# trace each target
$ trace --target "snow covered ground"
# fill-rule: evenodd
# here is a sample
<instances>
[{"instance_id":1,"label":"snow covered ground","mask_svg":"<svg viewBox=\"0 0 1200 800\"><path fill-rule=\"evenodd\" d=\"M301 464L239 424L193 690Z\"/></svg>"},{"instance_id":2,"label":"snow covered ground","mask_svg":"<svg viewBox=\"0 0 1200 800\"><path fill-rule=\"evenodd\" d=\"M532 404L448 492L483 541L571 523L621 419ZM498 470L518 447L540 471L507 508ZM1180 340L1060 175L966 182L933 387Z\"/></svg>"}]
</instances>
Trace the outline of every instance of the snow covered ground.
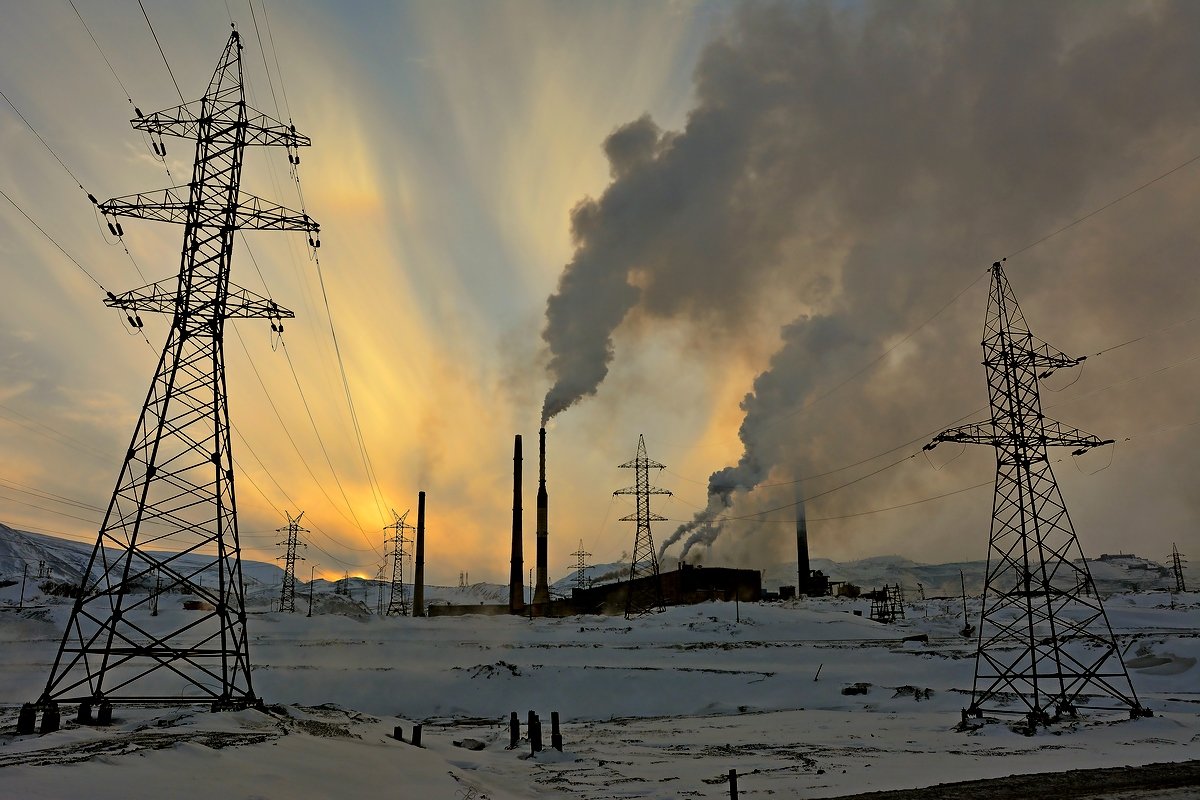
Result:
<instances>
[{"instance_id":1,"label":"snow covered ground","mask_svg":"<svg viewBox=\"0 0 1200 800\"><path fill-rule=\"evenodd\" d=\"M419 798L727 798L727 770L738 769L740 796L822 797L1024 773L1188 760L1200 751L1200 595L1144 592L1115 594L1106 603L1141 700L1156 716L1132 721L1085 709L1081 720L1029 738L998 722L971 733L954 731L973 678L971 644L960 637L961 603L952 600L910 601L905 621L885 626L865 619L869 602L826 599L777 604L714 603L673 609L639 619L580 617L551 620L499 617L379 618L340 598L322 581L315 616L267 611L267 598L250 620L255 690L272 705L270 712L207 713L199 710L118 708L113 728L77 727L68 708L62 730L46 736L15 736L17 705L40 694L70 607L55 598L35 597L36 606L17 612L15 584L0 589L0 798L141 797L323 798L384 795ZM550 712L561 712L565 752L545 751L529 759L527 741L508 751L508 712L518 711L523 725L529 709L541 715L548 749ZM421 750L390 738L394 725L410 732L414 722L424 724ZM160 616L145 623L168 626L189 613L164 598ZM854 684L866 684L863 694L841 693ZM929 642L903 641L924 632ZM475 740L478 751L454 745Z\"/></svg>"}]
</instances>

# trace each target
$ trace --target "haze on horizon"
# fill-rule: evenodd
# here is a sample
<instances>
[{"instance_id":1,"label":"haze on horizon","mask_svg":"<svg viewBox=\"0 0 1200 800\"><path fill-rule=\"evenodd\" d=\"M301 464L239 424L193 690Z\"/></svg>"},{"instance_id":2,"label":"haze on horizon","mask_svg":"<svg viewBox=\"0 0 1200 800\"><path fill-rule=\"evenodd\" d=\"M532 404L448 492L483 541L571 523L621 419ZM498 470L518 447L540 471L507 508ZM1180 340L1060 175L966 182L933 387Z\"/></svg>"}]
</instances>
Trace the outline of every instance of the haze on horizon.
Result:
<instances>
[{"instance_id":1,"label":"haze on horizon","mask_svg":"<svg viewBox=\"0 0 1200 800\"><path fill-rule=\"evenodd\" d=\"M267 4L283 84L267 47L270 87L248 5L231 2L254 106L276 116L272 92L285 92L295 126L313 139L300 165L308 211L322 223L322 263L333 317L383 502L375 501L354 440L316 273L298 237L250 234L235 245L234 280L274 298L297 313L284 337L321 435L314 435L286 359L265 322L237 322L226 341L241 521L248 557L273 561L281 510L306 511L322 573L374 575L392 506L401 512L429 492L428 581L452 585L459 572L500 583L507 573L512 434L526 434L526 507L533 507L532 447L548 392L564 409L549 422L550 572L564 574L581 539L595 562L615 561L633 544L627 499L614 500L640 433L666 470L657 480L676 495L657 505L659 543L706 505L713 472L739 481L730 513L742 516L795 501L797 478L837 472L803 483L813 555L841 560L893 552L926 562L983 558L991 500L986 487L879 513L860 513L934 498L991 480L993 454L944 446L833 493L821 494L893 462L987 402L979 346L990 262L1009 254L1009 277L1035 334L1068 353L1093 355L1079 375L1057 374L1044 383L1047 414L1119 444L1054 466L1086 554L1127 550L1156 560L1196 539L1198 442L1195 226L1200 166L1192 164L1043 243L1023 248L1200 153L1200 100L1195 99L1200 8L1188 3L556 3L513 0L495 3ZM94 286L7 202L0 199L0 354L0 522L92 542L165 334L166 320L146 318L147 343L128 333ZM166 172L128 121L133 110L69 4L10 4L0 39L0 86L91 193L103 199L166 186ZM0 104L0 188L114 292L143 283L73 182L6 104ZM76 4L107 57L143 112L177 105L175 89L135 2ZM201 94L229 30L225 3L145 3L185 97ZM734 524L696 557L748 568L791 558L794 511ZM179 227L126 221L125 240L148 281L177 271ZM281 152L248 151L244 190L298 208ZM169 139L167 163L177 183L190 174L191 143ZM324 444L350 499L350 514L320 451ZM93 508L39 499L13 486L57 494Z\"/></svg>"}]
</instances>

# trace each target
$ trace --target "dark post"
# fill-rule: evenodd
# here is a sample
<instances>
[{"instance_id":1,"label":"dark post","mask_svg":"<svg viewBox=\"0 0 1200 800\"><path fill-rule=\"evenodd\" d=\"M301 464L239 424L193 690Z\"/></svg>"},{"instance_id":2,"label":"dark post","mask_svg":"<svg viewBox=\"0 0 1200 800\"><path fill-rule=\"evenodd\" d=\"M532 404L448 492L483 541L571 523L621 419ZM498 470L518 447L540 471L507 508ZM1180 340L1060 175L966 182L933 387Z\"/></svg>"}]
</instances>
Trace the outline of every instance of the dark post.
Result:
<instances>
[{"instance_id":1,"label":"dark post","mask_svg":"<svg viewBox=\"0 0 1200 800\"><path fill-rule=\"evenodd\" d=\"M552 735L551 733L552 747L561 753L563 749L562 737L560 731L560 716L558 711L551 712Z\"/></svg>"},{"instance_id":2,"label":"dark post","mask_svg":"<svg viewBox=\"0 0 1200 800\"><path fill-rule=\"evenodd\" d=\"M520 733L519 718L517 712L514 711L510 713L509 722L510 744L508 749L515 749L519 746Z\"/></svg>"},{"instance_id":3,"label":"dark post","mask_svg":"<svg viewBox=\"0 0 1200 800\"><path fill-rule=\"evenodd\" d=\"M21 589L19 604L19 610L23 608L23 602L28 564L24 564L23 567Z\"/></svg>"},{"instance_id":4,"label":"dark post","mask_svg":"<svg viewBox=\"0 0 1200 800\"><path fill-rule=\"evenodd\" d=\"M393 738L399 741L404 742L403 730L402 726L394 726L393 733Z\"/></svg>"},{"instance_id":5,"label":"dark post","mask_svg":"<svg viewBox=\"0 0 1200 800\"><path fill-rule=\"evenodd\" d=\"M112 720L112 704L106 701L102 701L98 707L96 724L103 726L110 725Z\"/></svg>"},{"instance_id":6,"label":"dark post","mask_svg":"<svg viewBox=\"0 0 1200 800\"><path fill-rule=\"evenodd\" d=\"M35 729L36 715L36 707L30 703L26 703L22 705L19 713L17 725L17 733L20 735L32 734Z\"/></svg>"},{"instance_id":7,"label":"dark post","mask_svg":"<svg viewBox=\"0 0 1200 800\"><path fill-rule=\"evenodd\" d=\"M422 729L422 724L414 724L412 738L412 746L421 747Z\"/></svg>"},{"instance_id":8,"label":"dark post","mask_svg":"<svg viewBox=\"0 0 1200 800\"><path fill-rule=\"evenodd\" d=\"M84 701L79 704L76 720L77 724L88 724L92 722L92 707L90 702Z\"/></svg>"},{"instance_id":9,"label":"dark post","mask_svg":"<svg viewBox=\"0 0 1200 800\"><path fill-rule=\"evenodd\" d=\"M420 491L418 497L418 508L414 563L413 606L412 616L421 617L425 616L424 589L424 547L425 525L425 503L426 495L425 491Z\"/></svg>"},{"instance_id":10,"label":"dark post","mask_svg":"<svg viewBox=\"0 0 1200 800\"><path fill-rule=\"evenodd\" d=\"M58 730L60 726L60 714L57 702L49 702L44 709L39 732L42 734L52 733Z\"/></svg>"},{"instance_id":11,"label":"dark post","mask_svg":"<svg viewBox=\"0 0 1200 800\"><path fill-rule=\"evenodd\" d=\"M537 715L532 710L529 712L528 725L529 737L531 749L531 753L536 753L542 751L541 730L540 720Z\"/></svg>"},{"instance_id":12,"label":"dark post","mask_svg":"<svg viewBox=\"0 0 1200 800\"><path fill-rule=\"evenodd\" d=\"M730 769L728 775L730 794L731 800L737 800L738 795L737 780L737 774L736 769Z\"/></svg>"}]
</instances>

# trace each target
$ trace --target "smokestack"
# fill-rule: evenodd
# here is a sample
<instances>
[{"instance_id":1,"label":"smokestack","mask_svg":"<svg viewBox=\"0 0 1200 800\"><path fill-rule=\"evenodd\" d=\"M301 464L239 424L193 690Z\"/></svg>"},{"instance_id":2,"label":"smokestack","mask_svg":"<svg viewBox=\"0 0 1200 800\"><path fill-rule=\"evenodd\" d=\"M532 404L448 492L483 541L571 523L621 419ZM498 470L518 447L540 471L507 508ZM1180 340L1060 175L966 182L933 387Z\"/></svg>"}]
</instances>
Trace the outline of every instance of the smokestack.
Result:
<instances>
[{"instance_id":1,"label":"smokestack","mask_svg":"<svg viewBox=\"0 0 1200 800\"><path fill-rule=\"evenodd\" d=\"M545 427L539 429L539 486L537 498L536 563L536 581L533 599L533 605L548 604L550 600L547 581L548 543L547 517L548 511L548 499L545 476Z\"/></svg>"},{"instance_id":2,"label":"smokestack","mask_svg":"<svg viewBox=\"0 0 1200 800\"><path fill-rule=\"evenodd\" d=\"M524 575L522 538L523 534L522 485L522 437L518 433L515 437L514 447L512 527L509 598L510 612L519 613L524 609Z\"/></svg>"},{"instance_id":3,"label":"smokestack","mask_svg":"<svg viewBox=\"0 0 1200 800\"><path fill-rule=\"evenodd\" d=\"M425 491L420 491L418 498L418 508L416 534L412 616L421 617L425 616L424 591L424 545L425 523L425 503L426 495Z\"/></svg>"},{"instance_id":4,"label":"smokestack","mask_svg":"<svg viewBox=\"0 0 1200 800\"><path fill-rule=\"evenodd\" d=\"M810 578L810 564L806 520L802 518L797 520L796 536L798 561L798 576L797 595L807 595Z\"/></svg>"}]
</instances>

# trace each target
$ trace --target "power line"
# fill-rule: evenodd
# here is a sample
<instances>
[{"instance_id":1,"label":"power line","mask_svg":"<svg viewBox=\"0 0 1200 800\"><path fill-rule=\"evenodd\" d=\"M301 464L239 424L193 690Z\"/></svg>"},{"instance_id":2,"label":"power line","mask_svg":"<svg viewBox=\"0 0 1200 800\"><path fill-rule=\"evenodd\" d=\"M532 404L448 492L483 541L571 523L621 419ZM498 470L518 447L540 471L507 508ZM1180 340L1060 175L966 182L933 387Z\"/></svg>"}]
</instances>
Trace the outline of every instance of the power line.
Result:
<instances>
[{"instance_id":1,"label":"power line","mask_svg":"<svg viewBox=\"0 0 1200 800\"><path fill-rule=\"evenodd\" d=\"M918 332L939 316L990 272L986 271L975 278L936 311L895 343L869 362L829 390L806 403L799 409L771 420L768 424L775 424L804 412L836 392L879 363L898 348L907 342ZM1200 153L1177 165L1148 181L1032 242L1010 253L1005 259L1024 253L1114 206L1175 173L1200 160Z\"/></svg>"},{"instance_id":2,"label":"power line","mask_svg":"<svg viewBox=\"0 0 1200 800\"><path fill-rule=\"evenodd\" d=\"M84 20L73 0L68 0L73 10L91 39L97 50L105 62L114 78L121 87L130 105L134 106L130 93L123 83Z\"/></svg>"},{"instance_id":3,"label":"power line","mask_svg":"<svg viewBox=\"0 0 1200 800\"><path fill-rule=\"evenodd\" d=\"M286 437L312 479L332 506L341 514L332 497L329 496L322 483L317 477L296 443L269 391L266 386L239 332L234 328L235 335L259 384L263 390L268 402ZM364 538L371 545L370 539L355 518L352 523L358 524ZM379 551L372 546L373 551L379 556ZM349 523L351 519L342 514Z\"/></svg>"},{"instance_id":4,"label":"power line","mask_svg":"<svg viewBox=\"0 0 1200 800\"><path fill-rule=\"evenodd\" d=\"M281 338L280 343L303 405L320 447L336 483L356 526L363 532L365 538L366 533L353 510L353 507L335 468L318 428L308 400L303 390L286 344Z\"/></svg>"},{"instance_id":5,"label":"power line","mask_svg":"<svg viewBox=\"0 0 1200 800\"><path fill-rule=\"evenodd\" d=\"M165 66L176 89L182 104L186 105L186 101L177 82L155 30L149 18L145 8L141 0L137 0L139 5L147 23L151 33L162 57Z\"/></svg>"},{"instance_id":6,"label":"power line","mask_svg":"<svg viewBox=\"0 0 1200 800\"><path fill-rule=\"evenodd\" d=\"M1200 154L1198 154L1103 205L1079 217L1048 234L1025 246L1009 254L1006 258L1011 258L1037 246L1102 212L1192 164L1200 160Z\"/></svg>"},{"instance_id":7,"label":"power line","mask_svg":"<svg viewBox=\"0 0 1200 800\"><path fill-rule=\"evenodd\" d=\"M31 224L99 288L108 294L108 291L93 274L68 252L43 228L10 197L7 193L0 189L0 194Z\"/></svg>"},{"instance_id":8,"label":"power line","mask_svg":"<svg viewBox=\"0 0 1200 800\"><path fill-rule=\"evenodd\" d=\"M274 86L267 61L267 57L258 25L253 3L253 0L247 0L248 5L252 16L252 20L260 50L263 58L264 68L268 82L270 91L277 115L281 116L279 104L275 94Z\"/></svg>"},{"instance_id":9,"label":"power line","mask_svg":"<svg viewBox=\"0 0 1200 800\"><path fill-rule=\"evenodd\" d=\"M276 68L276 72L279 78L280 89L283 96L284 106L290 123L291 120L290 104L289 105L282 71L279 64L278 56L273 37L269 21L269 17L265 0L260 0L264 17L264 25L268 32L268 39L272 48L272 54Z\"/></svg>"},{"instance_id":10,"label":"power line","mask_svg":"<svg viewBox=\"0 0 1200 800\"><path fill-rule=\"evenodd\" d=\"M87 191L83 186L81 182L58 155L32 125L29 121L15 105L7 95L0 91L0 95L8 104L45 148L58 162L80 189L87 195Z\"/></svg>"}]
</instances>

